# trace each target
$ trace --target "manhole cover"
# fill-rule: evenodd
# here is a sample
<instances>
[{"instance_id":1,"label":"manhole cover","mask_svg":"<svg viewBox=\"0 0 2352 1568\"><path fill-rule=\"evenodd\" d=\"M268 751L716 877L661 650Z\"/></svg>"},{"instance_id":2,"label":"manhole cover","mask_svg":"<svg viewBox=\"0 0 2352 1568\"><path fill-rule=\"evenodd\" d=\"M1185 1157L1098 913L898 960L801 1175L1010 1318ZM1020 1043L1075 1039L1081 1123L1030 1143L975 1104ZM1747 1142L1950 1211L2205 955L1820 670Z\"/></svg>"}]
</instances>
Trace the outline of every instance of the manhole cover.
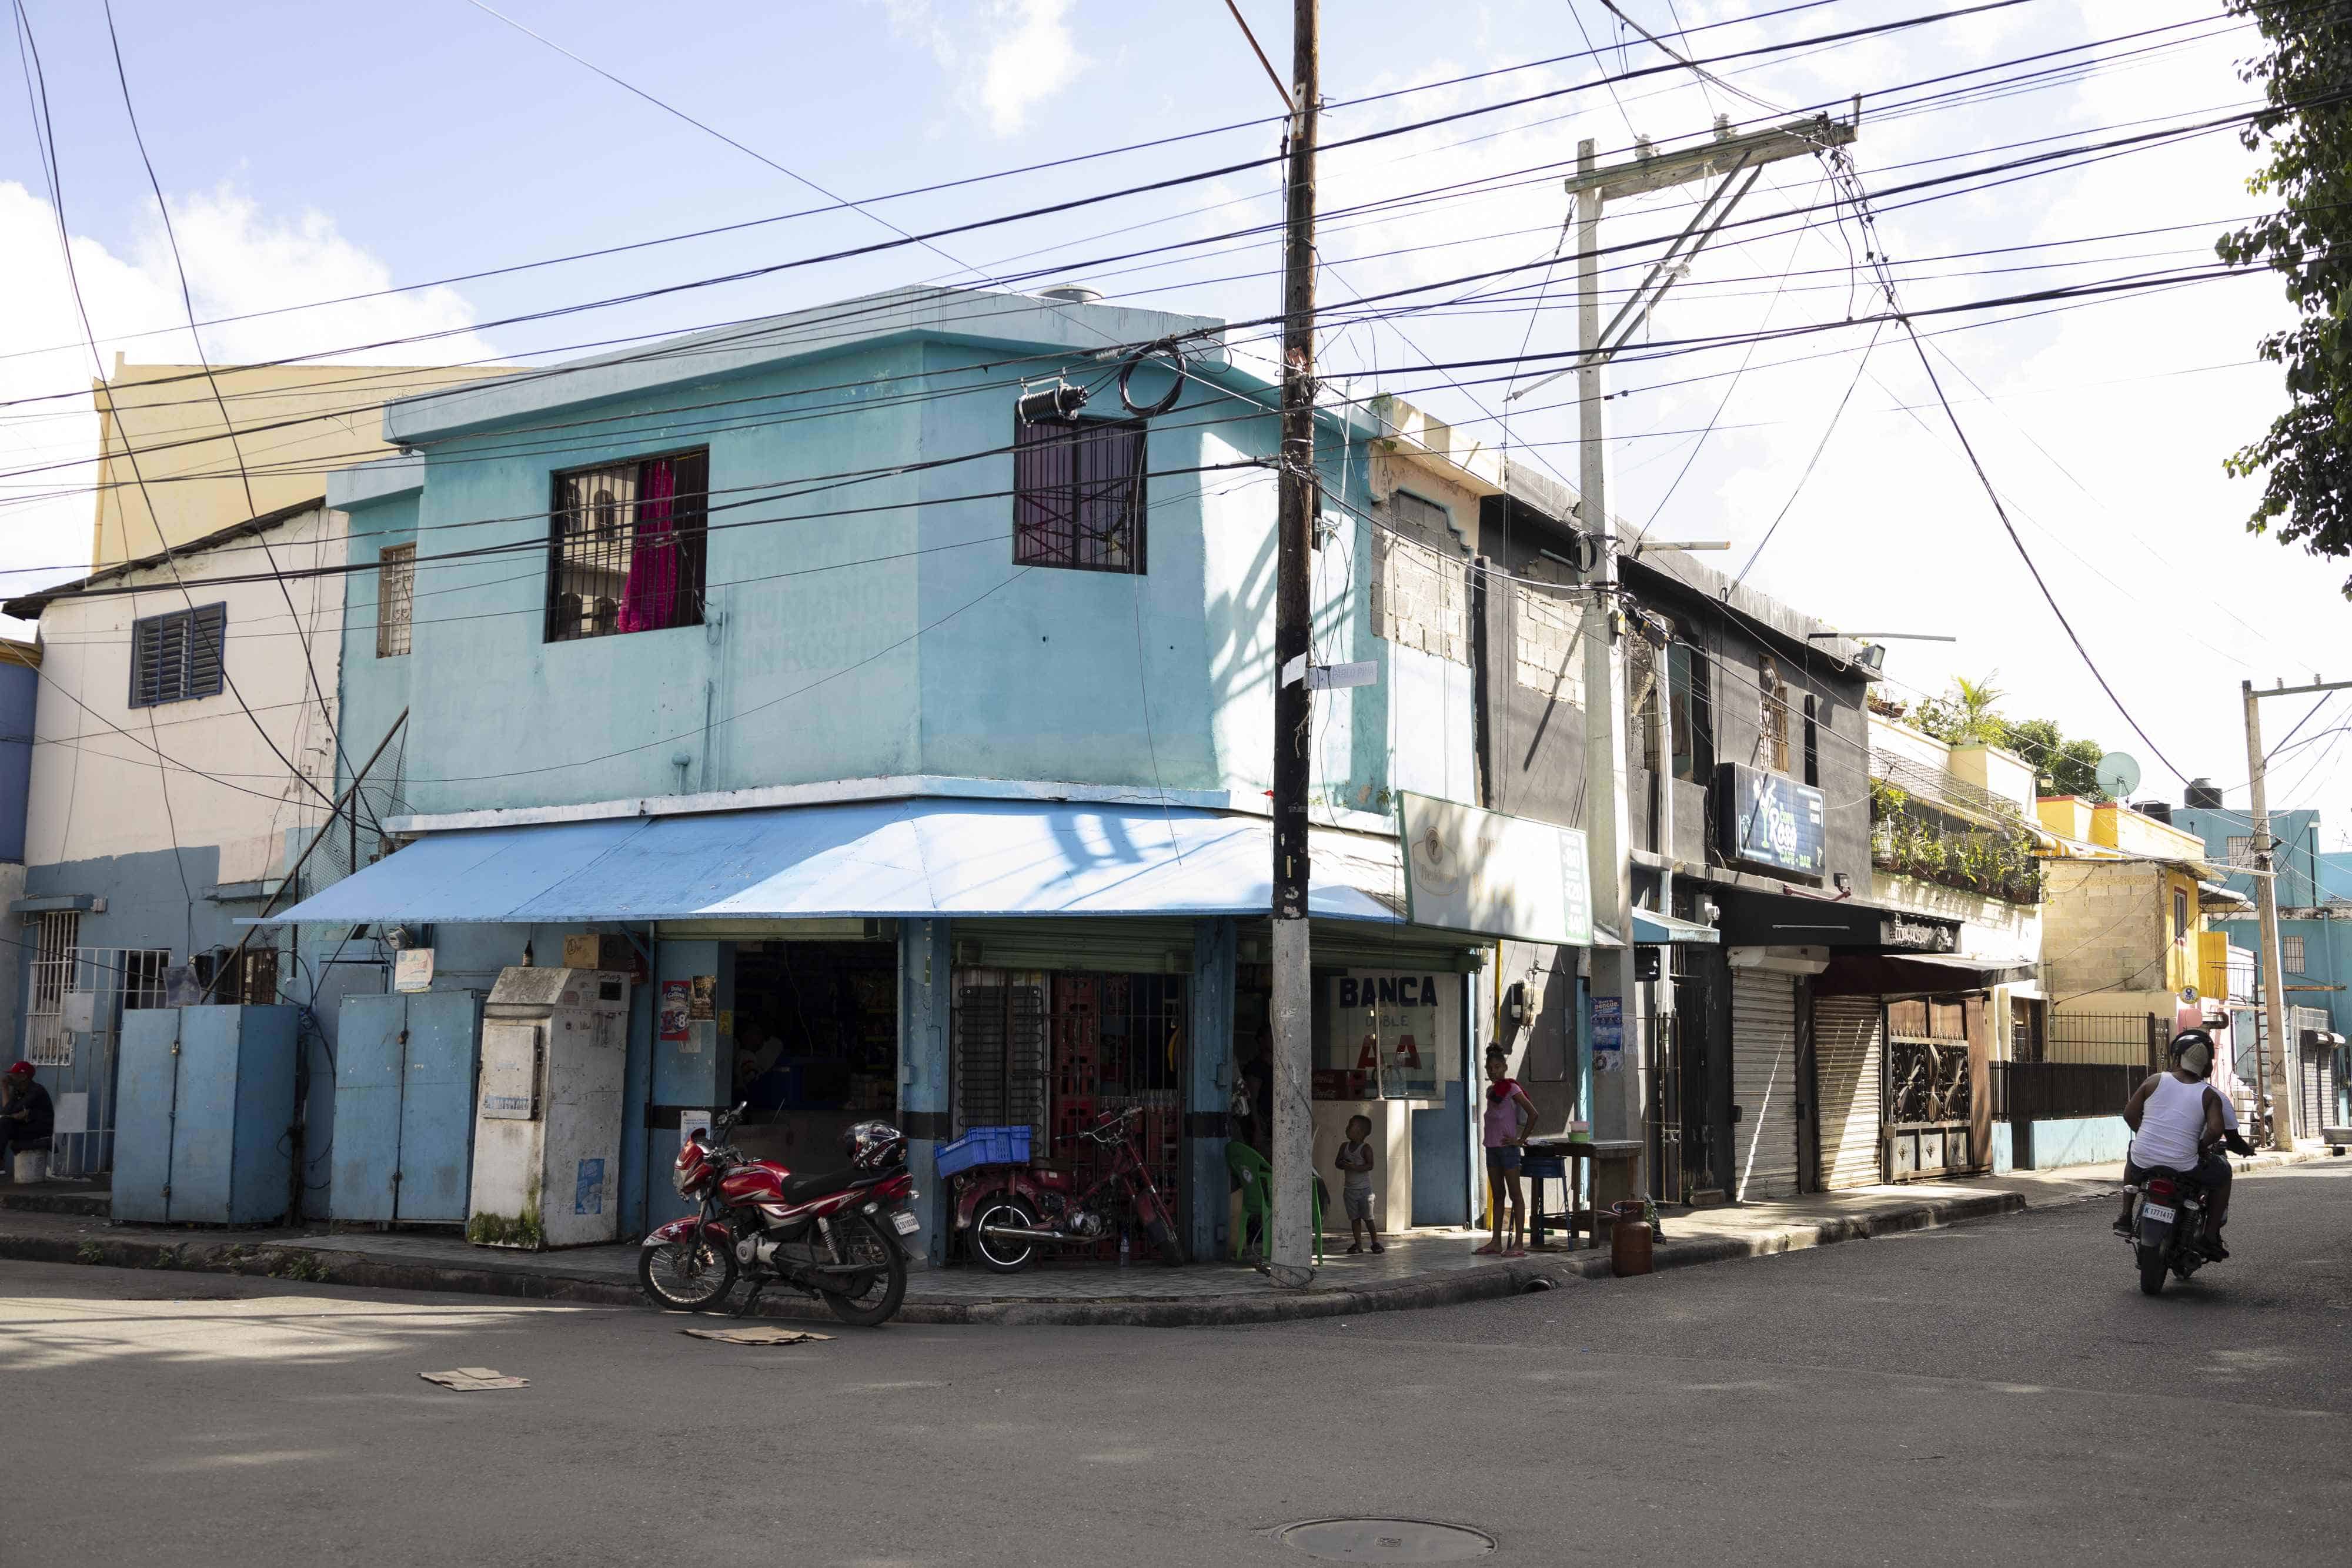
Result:
<instances>
[{"instance_id":1,"label":"manhole cover","mask_svg":"<svg viewBox=\"0 0 2352 1568\"><path fill-rule=\"evenodd\" d=\"M1496 1549L1494 1538L1471 1528L1417 1520L1382 1519L1334 1519L1302 1522L1282 1529L1276 1537L1284 1543L1318 1560L1351 1563L1405 1563L1455 1562L1484 1556Z\"/></svg>"}]
</instances>

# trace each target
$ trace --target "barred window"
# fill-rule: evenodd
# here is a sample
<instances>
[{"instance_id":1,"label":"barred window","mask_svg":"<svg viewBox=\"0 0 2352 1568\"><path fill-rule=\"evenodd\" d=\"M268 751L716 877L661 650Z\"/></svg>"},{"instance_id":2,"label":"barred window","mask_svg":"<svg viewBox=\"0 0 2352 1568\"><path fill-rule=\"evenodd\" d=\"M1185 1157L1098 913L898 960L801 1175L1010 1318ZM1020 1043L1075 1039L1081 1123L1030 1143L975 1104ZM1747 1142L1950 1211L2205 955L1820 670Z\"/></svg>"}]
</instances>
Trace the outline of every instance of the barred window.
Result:
<instances>
[{"instance_id":1,"label":"barred window","mask_svg":"<svg viewBox=\"0 0 2352 1568\"><path fill-rule=\"evenodd\" d=\"M222 689L226 605L219 603L136 620L133 626L130 703L132 707L150 706L217 695Z\"/></svg>"},{"instance_id":2,"label":"barred window","mask_svg":"<svg viewBox=\"0 0 2352 1568\"><path fill-rule=\"evenodd\" d=\"M2227 835L2225 844L2225 862L2231 866L2251 868L2254 863L2252 835Z\"/></svg>"},{"instance_id":3,"label":"barred window","mask_svg":"<svg viewBox=\"0 0 2352 1568\"><path fill-rule=\"evenodd\" d=\"M1776 662L1767 657L1759 663L1759 765L1786 775L1790 770L1789 687L1780 675Z\"/></svg>"},{"instance_id":4,"label":"barred window","mask_svg":"<svg viewBox=\"0 0 2352 1568\"><path fill-rule=\"evenodd\" d=\"M378 619L376 653L379 658L405 655L411 652L415 548L415 544L388 547L380 552L377 591Z\"/></svg>"},{"instance_id":5,"label":"barred window","mask_svg":"<svg viewBox=\"0 0 2352 1568\"><path fill-rule=\"evenodd\" d=\"M546 636L550 642L701 624L704 619L707 541L708 450L698 449L555 475Z\"/></svg>"},{"instance_id":6,"label":"barred window","mask_svg":"<svg viewBox=\"0 0 2352 1568\"><path fill-rule=\"evenodd\" d=\"M1145 488L1145 422L1045 418L1017 425L1014 450L1013 558L1016 564L1136 574L1146 571Z\"/></svg>"},{"instance_id":7,"label":"barred window","mask_svg":"<svg viewBox=\"0 0 2352 1568\"><path fill-rule=\"evenodd\" d=\"M2299 936L2281 936L2283 967L2289 974L2305 974L2305 938Z\"/></svg>"}]
</instances>

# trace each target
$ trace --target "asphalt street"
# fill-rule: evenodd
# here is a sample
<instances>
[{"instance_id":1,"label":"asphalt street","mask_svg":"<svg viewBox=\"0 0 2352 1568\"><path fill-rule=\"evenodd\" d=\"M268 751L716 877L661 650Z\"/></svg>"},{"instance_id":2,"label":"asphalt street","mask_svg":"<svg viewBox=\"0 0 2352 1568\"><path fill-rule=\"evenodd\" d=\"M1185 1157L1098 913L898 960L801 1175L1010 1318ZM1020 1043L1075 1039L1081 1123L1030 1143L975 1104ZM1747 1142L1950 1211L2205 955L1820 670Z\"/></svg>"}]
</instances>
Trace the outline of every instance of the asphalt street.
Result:
<instances>
[{"instance_id":1,"label":"asphalt street","mask_svg":"<svg viewBox=\"0 0 2352 1568\"><path fill-rule=\"evenodd\" d=\"M1938 1563L2343 1562L2352 1542L2352 1160L2242 1176L2229 1262L2147 1300L2099 1203L1464 1307L1237 1331L898 1327L778 1349L688 1339L677 1316L194 1274L0 1262L0 1564L783 1563L797 1565L1303 1563L1272 1531L1297 1521L1357 1513L1462 1521L1498 1539L1489 1563ZM522 1389L453 1393L417 1375L481 1365L530 1379Z\"/></svg>"}]
</instances>

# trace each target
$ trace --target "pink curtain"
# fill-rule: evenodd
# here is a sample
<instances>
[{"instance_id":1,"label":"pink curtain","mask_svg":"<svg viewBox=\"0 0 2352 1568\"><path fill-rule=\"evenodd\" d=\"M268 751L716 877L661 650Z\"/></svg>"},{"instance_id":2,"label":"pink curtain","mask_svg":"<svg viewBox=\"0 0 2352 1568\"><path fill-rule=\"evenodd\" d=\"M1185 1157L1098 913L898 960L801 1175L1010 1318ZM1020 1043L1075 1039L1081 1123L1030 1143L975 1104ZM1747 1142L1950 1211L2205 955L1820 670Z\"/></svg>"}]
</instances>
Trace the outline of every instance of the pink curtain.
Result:
<instances>
[{"instance_id":1,"label":"pink curtain","mask_svg":"<svg viewBox=\"0 0 2352 1568\"><path fill-rule=\"evenodd\" d=\"M671 462L661 460L649 464L639 489L630 561L619 616L619 630L624 632L668 627L674 619L677 574L677 539L671 515L675 484Z\"/></svg>"}]
</instances>

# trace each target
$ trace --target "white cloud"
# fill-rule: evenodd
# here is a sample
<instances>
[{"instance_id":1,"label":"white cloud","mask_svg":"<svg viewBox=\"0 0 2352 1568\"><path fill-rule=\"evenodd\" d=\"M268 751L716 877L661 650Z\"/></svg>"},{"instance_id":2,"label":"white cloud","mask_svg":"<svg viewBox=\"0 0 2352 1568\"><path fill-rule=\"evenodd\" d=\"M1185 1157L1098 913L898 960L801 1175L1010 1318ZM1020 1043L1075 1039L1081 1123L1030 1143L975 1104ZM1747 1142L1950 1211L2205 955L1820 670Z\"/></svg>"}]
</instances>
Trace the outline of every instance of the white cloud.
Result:
<instances>
[{"instance_id":1,"label":"white cloud","mask_svg":"<svg viewBox=\"0 0 2352 1568\"><path fill-rule=\"evenodd\" d=\"M97 423L88 388L100 368L110 372L118 351L133 363L194 362L194 350L170 251L160 222L150 221L122 256L91 237L73 236L71 278L61 260L53 207L21 183L0 181L0 591L14 592L84 570L89 552ZM395 282L384 262L341 236L331 216L313 211L275 219L234 190L223 188L171 203L197 319L210 320L385 289ZM203 350L212 362L252 362L333 350L323 358L334 362L435 364L493 358L490 346L469 330L473 310L455 290L435 288L206 327ZM94 358L73 298L76 281L98 342ZM373 350L363 345L444 332L451 334Z\"/></svg>"},{"instance_id":2,"label":"white cloud","mask_svg":"<svg viewBox=\"0 0 2352 1568\"><path fill-rule=\"evenodd\" d=\"M1001 137L1015 135L1026 127L1032 110L1070 83L1087 61L1078 50L1068 22L1072 0L990 0L950 20L929 0L883 0L895 31L929 47L950 79L956 98L985 116L992 131Z\"/></svg>"}]
</instances>

